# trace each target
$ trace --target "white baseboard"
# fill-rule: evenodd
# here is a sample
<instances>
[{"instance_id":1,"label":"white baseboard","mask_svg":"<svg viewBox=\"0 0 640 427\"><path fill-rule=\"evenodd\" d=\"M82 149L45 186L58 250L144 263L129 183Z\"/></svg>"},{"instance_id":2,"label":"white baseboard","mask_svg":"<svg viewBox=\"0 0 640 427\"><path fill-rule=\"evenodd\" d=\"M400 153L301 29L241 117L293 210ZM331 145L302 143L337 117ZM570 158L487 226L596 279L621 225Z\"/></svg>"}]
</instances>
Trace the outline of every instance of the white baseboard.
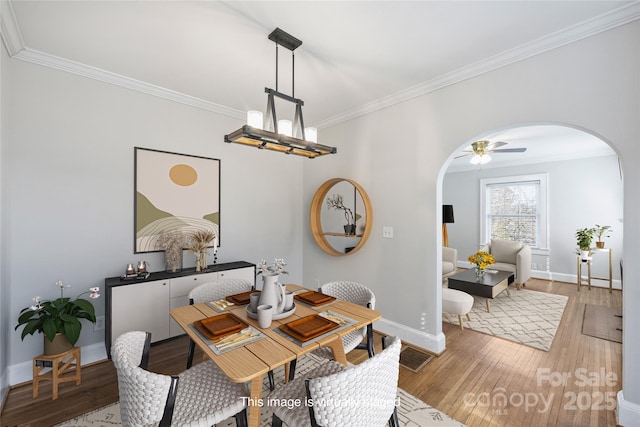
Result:
<instances>
[{"instance_id":1,"label":"white baseboard","mask_svg":"<svg viewBox=\"0 0 640 427\"><path fill-rule=\"evenodd\" d=\"M10 365L7 369L6 374L2 379L3 386L2 391L5 389L4 384L6 383L11 386L22 383L32 381L33 377L33 361L27 361L14 365ZM97 343L81 347L81 365L85 365L91 363L107 359L106 349L104 343Z\"/></svg>"},{"instance_id":2,"label":"white baseboard","mask_svg":"<svg viewBox=\"0 0 640 427\"><path fill-rule=\"evenodd\" d=\"M3 408L4 410L4 404L7 397L9 391L9 387L7 370L5 370L0 377L0 411L1 413Z\"/></svg>"},{"instance_id":3,"label":"white baseboard","mask_svg":"<svg viewBox=\"0 0 640 427\"><path fill-rule=\"evenodd\" d=\"M617 409L616 413L617 419L617 424L624 427L640 427L640 405L636 403L628 401L624 399L623 390L620 390L617 395Z\"/></svg>"},{"instance_id":4,"label":"white baseboard","mask_svg":"<svg viewBox=\"0 0 640 427\"><path fill-rule=\"evenodd\" d=\"M551 280L565 282L573 284L577 284L577 274L552 273L551 272L552 276ZM591 286L595 287L606 288L610 287L607 280L595 279L592 278L591 282ZM622 288L621 281L616 279L612 280L612 288L614 289L621 290ZM583 276L584 281L586 276Z\"/></svg>"},{"instance_id":5,"label":"white baseboard","mask_svg":"<svg viewBox=\"0 0 640 427\"><path fill-rule=\"evenodd\" d=\"M443 333L436 335L429 334L390 320L382 319L374 323L374 329L380 332L388 335L397 336L403 341L425 349L435 354L441 354L445 349L445 337Z\"/></svg>"},{"instance_id":6,"label":"white baseboard","mask_svg":"<svg viewBox=\"0 0 640 427\"><path fill-rule=\"evenodd\" d=\"M564 282L572 284L577 284L577 275L538 270L532 270L531 274L533 278ZM608 288L608 281L592 278L591 286L597 287ZM472 268L472 265L467 261L459 261L457 263L458 267L463 268ZM612 288L620 290L622 289L621 282L620 280L614 279L612 282Z\"/></svg>"}]
</instances>

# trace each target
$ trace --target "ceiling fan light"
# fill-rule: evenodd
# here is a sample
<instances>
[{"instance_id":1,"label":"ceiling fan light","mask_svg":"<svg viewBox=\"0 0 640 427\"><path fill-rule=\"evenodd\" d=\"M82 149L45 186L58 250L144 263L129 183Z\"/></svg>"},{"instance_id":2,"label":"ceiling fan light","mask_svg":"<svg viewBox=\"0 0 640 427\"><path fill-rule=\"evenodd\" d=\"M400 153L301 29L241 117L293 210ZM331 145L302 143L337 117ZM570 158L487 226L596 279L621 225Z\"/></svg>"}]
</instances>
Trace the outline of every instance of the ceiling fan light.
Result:
<instances>
[{"instance_id":1,"label":"ceiling fan light","mask_svg":"<svg viewBox=\"0 0 640 427\"><path fill-rule=\"evenodd\" d=\"M318 139L317 128L313 127L309 127L305 128L305 140L310 142L317 143Z\"/></svg>"},{"instance_id":2,"label":"ceiling fan light","mask_svg":"<svg viewBox=\"0 0 640 427\"><path fill-rule=\"evenodd\" d=\"M487 154L484 154L480 155L476 154L470 159L470 163L476 165L483 165L491 161L491 157Z\"/></svg>"},{"instance_id":3,"label":"ceiling fan light","mask_svg":"<svg viewBox=\"0 0 640 427\"><path fill-rule=\"evenodd\" d=\"M261 111L251 110L247 112L247 124L252 127L259 129L263 129L263 114Z\"/></svg>"}]
</instances>

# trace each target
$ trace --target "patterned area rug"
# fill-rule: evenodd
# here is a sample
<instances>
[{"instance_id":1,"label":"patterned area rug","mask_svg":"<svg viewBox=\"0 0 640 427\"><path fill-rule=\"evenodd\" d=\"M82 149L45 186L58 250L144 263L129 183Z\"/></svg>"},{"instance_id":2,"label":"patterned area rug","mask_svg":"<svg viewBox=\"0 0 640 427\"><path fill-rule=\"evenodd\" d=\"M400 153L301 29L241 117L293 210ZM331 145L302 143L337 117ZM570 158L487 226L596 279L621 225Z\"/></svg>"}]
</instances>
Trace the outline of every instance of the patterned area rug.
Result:
<instances>
[{"instance_id":1,"label":"patterned area rug","mask_svg":"<svg viewBox=\"0 0 640 427\"><path fill-rule=\"evenodd\" d=\"M445 414L431 407L414 396L398 388L398 418L401 426L408 427L463 427L465 426ZM102 427L122 425L120 415L118 402L113 404L85 414L73 419L57 425L59 427L83 427L98 426ZM313 355L309 354L299 360L296 369L296 376L310 372L323 360ZM261 427L271 427L271 413L267 408L262 408L261 419ZM276 384L282 384L284 376L284 368L274 371ZM235 420L233 417L218 424L217 427L236 427ZM267 395L269 391L266 378L263 387L263 396Z\"/></svg>"},{"instance_id":2,"label":"patterned area rug","mask_svg":"<svg viewBox=\"0 0 640 427\"><path fill-rule=\"evenodd\" d=\"M487 313L486 298L474 297L474 304L469 315L472 321L468 321L463 315L465 328L488 334L543 350L549 351L568 300L566 296L528 290L524 289L518 290L510 289L510 297L504 292L490 302L491 313ZM443 321L458 325L458 316L443 312Z\"/></svg>"}]
</instances>

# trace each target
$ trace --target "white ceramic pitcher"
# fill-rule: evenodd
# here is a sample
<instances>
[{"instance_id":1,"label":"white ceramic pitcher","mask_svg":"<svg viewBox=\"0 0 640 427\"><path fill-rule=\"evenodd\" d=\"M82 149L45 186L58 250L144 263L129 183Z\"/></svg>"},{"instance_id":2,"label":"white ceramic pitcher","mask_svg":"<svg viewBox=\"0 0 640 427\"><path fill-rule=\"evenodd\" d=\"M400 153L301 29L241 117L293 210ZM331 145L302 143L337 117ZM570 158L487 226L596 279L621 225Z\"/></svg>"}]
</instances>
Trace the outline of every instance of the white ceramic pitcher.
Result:
<instances>
[{"instance_id":1,"label":"white ceramic pitcher","mask_svg":"<svg viewBox=\"0 0 640 427\"><path fill-rule=\"evenodd\" d=\"M273 314L283 313L285 306L285 287L277 281L279 277L279 274L269 273L263 274L263 286L260 297L259 305L271 305L273 308Z\"/></svg>"}]
</instances>

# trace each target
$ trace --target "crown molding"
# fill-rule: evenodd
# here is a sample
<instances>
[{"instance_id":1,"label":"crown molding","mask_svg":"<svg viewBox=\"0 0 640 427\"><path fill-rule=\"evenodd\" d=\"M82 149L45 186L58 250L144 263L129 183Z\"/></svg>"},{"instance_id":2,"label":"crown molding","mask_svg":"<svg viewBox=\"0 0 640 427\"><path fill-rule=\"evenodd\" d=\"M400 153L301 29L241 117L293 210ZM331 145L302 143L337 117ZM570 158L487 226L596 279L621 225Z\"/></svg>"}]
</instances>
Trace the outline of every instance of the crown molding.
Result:
<instances>
[{"instance_id":1,"label":"crown molding","mask_svg":"<svg viewBox=\"0 0 640 427\"><path fill-rule=\"evenodd\" d=\"M599 16L511 49L461 68L431 80L369 103L362 106L334 116L315 124L319 128L329 127L409 100L497 69L531 57L629 23L640 19L640 0Z\"/></svg>"},{"instance_id":2,"label":"crown molding","mask_svg":"<svg viewBox=\"0 0 640 427\"><path fill-rule=\"evenodd\" d=\"M246 113L196 97L114 73L98 68L36 50L27 47L14 55L13 58L59 70L93 79L143 93L183 104L231 117L243 119Z\"/></svg>"},{"instance_id":3,"label":"crown molding","mask_svg":"<svg viewBox=\"0 0 640 427\"><path fill-rule=\"evenodd\" d=\"M8 0L0 0L0 35L10 56L13 56L25 48L24 42L13 11L11 4Z\"/></svg>"},{"instance_id":4,"label":"crown molding","mask_svg":"<svg viewBox=\"0 0 640 427\"><path fill-rule=\"evenodd\" d=\"M234 109L179 92L114 73L78 62L29 48L25 45L11 5L10 0L0 0L0 34L9 54L13 58L67 72L147 94L227 116L240 119L245 118L245 112Z\"/></svg>"},{"instance_id":5,"label":"crown molding","mask_svg":"<svg viewBox=\"0 0 640 427\"><path fill-rule=\"evenodd\" d=\"M329 118L315 124L319 128L326 128L412 99L525 59L640 19L640 1L635 2L568 28L461 68L436 78ZM11 57L17 59L49 67L151 95L234 118L243 119L245 112L214 103L206 100L104 70L26 47L9 0L0 0L0 34Z\"/></svg>"}]
</instances>

